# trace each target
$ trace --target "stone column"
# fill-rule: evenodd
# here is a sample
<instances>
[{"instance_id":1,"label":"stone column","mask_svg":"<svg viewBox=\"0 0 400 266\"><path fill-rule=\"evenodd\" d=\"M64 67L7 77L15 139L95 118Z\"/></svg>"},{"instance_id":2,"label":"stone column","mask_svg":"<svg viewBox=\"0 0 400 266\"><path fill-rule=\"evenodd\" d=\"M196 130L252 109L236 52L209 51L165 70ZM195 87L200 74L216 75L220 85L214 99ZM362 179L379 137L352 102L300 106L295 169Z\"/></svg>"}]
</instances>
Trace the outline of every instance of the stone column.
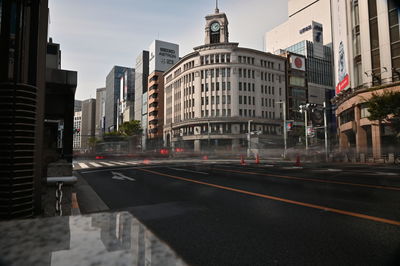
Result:
<instances>
[{"instance_id":1,"label":"stone column","mask_svg":"<svg viewBox=\"0 0 400 266\"><path fill-rule=\"evenodd\" d=\"M372 137L372 145L373 155L374 159L380 159L381 157L381 135L380 126L377 122L377 124L373 124L371 125Z\"/></svg>"},{"instance_id":2,"label":"stone column","mask_svg":"<svg viewBox=\"0 0 400 266\"><path fill-rule=\"evenodd\" d=\"M349 147L349 143L347 135L343 132L340 132L339 135L339 143L340 151L347 151Z\"/></svg>"},{"instance_id":3,"label":"stone column","mask_svg":"<svg viewBox=\"0 0 400 266\"><path fill-rule=\"evenodd\" d=\"M194 151L197 152L201 152L201 145L200 140L194 140Z\"/></svg>"},{"instance_id":4,"label":"stone column","mask_svg":"<svg viewBox=\"0 0 400 266\"><path fill-rule=\"evenodd\" d=\"M359 106L358 106L353 110L355 110L355 114L356 132L356 150L358 155L361 153L367 153L367 134L366 130L362 127L360 125L361 114L361 110Z\"/></svg>"}]
</instances>

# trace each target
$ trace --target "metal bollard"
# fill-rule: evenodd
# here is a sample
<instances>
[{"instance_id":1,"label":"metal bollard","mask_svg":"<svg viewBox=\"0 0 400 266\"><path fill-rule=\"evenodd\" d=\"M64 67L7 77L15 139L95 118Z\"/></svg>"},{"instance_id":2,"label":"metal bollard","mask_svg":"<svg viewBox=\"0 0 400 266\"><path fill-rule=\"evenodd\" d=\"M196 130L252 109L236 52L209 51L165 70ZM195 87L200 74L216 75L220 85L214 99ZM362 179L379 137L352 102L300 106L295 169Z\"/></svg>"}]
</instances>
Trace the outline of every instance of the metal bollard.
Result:
<instances>
[{"instance_id":1,"label":"metal bollard","mask_svg":"<svg viewBox=\"0 0 400 266\"><path fill-rule=\"evenodd\" d=\"M67 185L72 185L76 183L78 179L74 176L66 177L48 177L47 180L47 184L53 184L56 186L56 190L55 195L56 199L55 208L56 216L62 216L62 201L63 195L62 188L64 184Z\"/></svg>"}]
</instances>

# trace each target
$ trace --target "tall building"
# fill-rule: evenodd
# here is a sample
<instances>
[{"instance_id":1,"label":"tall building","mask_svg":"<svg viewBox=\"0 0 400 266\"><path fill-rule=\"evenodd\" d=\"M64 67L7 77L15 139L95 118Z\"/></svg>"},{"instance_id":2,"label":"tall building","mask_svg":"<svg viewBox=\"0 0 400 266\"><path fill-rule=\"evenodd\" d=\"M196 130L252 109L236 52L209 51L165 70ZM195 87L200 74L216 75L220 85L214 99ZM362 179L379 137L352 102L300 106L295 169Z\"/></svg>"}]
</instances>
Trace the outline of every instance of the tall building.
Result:
<instances>
[{"instance_id":1,"label":"tall building","mask_svg":"<svg viewBox=\"0 0 400 266\"><path fill-rule=\"evenodd\" d=\"M125 69L124 73L120 79L120 95L118 101L118 121L117 125L120 126L122 123L127 122L134 120L134 109L135 87L135 69Z\"/></svg>"},{"instance_id":2,"label":"tall building","mask_svg":"<svg viewBox=\"0 0 400 266\"><path fill-rule=\"evenodd\" d=\"M80 100L74 100L74 112L78 112L82 110L82 101Z\"/></svg>"},{"instance_id":3,"label":"tall building","mask_svg":"<svg viewBox=\"0 0 400 266\"><path fill-rule=\"evenodd\" d=\"M76 151L80 151L81 149L81 136L82 118L82 111L76 111L74 114L74 126L73 145L73 150Z\"/></svg>"},{"instance_id":4,"label":"tall building","mask_svg":"<svg viewBox=\"0 0 400 266\"><path fill-rule=\"evenodd\" d=\"M398 0L368 0L364 1L348 0L332 0L333 43L334 55L334 66L336 93L335 102L337 106L336 114L339 126L339 134L340 150L345 151L351 151L356 158L363 160L367 157L378 159L384 154L397 151L400 147L396 147L391 128L387 123L368 120L369 115L366 103L373 93L381 94L385 91L400 91L400 39L399 22L400 12Z\"/></svg>"},{"instance_id":5,"label":"tall building","mask_svg":"<svg viewBox=\"0 0 400 266\"><path fill-rule=\"evenodd\" d=\"M143 95L143 94L147 92L148 86L149 64L149 51L143 51L136 57L135 74L135 88L134 111L134 120L142 121Z\"/></svg>"},{"instance_id":6,"label":"tall building","mask_svg":"<svg viewBox=\"0 0 400 266\"><path fill-rule=\"evenodd\" d=\"M118 101L120 97L121 82L121 78L125 72L129 68L120 66L114 66L106 78L106 90L105 113L105 132L111 132L117 130L118 114Z\"/></svg>"},{"instance_id":7,"label":"tall building","mask_svg":"<svg viewBox=\"0 0 400 266\"><path fill-rule=\"evenodd\" d=\"M285 70L286 59L273 54L246 48L241 48L238 43L229 42L228 20L226 14L221 13L217 7L213 14L206 16L205 35L204 45L195 47L193 52L185 56L176 64L164 73L164 142L166 146L183 147L190 150L199 151L210 149L236 151L251 145L253 140L248 141L251 132L270 143L276 143L281 140L282 128L282 106L278 103L285 99L286 75Z\"/></svg>"},{"instance_id":8,"label":"tall building","mask_svg":"<svg viewBox=\"0 0 400 266\"><path fill-rule=\"evenodd\" d=\"M179 61L179 45L159 40L155 40L150 46L149 50L150 54L149 65L149 71L150 73L148 81L148 98L147 102L148 104L147 111L148 109L147 124L144 128L146 129L147 136L145 135L146 140L143 142L148 143L149 148L163 147L163 133L164 111L164 81L162 77L164 72L166 71Z\"/></svg>"},{"instance_id":9,"label":"tall building","mask_svg":"<svg viewBox=\"0 0 400 266\"><path fill-rule=\"evenodd\" d=\"M82 102L81 123L80 133L81 141L81 149L87 151L90 149L90 145L89 140L95 136L96 114L96 100L94 99L87 99Z\"/></svg>"},{"instance_id":10,"label":"tall building","mask_svg":"<svg viewBox=\"0 0 400 266\"><path fill-rule=\"evenodd\" d=\"M96 112L95 133L96 137L102 137L105 132L105 110L106 92L106 88L100 88L96 89Z\"/></svg>"},{"instance_id":11,"label":"tall building","mask_svg":"<svg viewBox=\"0 0 400 266\"><path fill-rule=\"evenodd\" d=\"M279 50L300 42L307 40L313 40L314 28L312 21L318 22L323 25L324 34L324 38L321 44L324 45L329 45L332 41L330 6L330 0L288 0L288 20L271 30L265 34L265 51L273 53Z\"/></svg>"}]
</instances>

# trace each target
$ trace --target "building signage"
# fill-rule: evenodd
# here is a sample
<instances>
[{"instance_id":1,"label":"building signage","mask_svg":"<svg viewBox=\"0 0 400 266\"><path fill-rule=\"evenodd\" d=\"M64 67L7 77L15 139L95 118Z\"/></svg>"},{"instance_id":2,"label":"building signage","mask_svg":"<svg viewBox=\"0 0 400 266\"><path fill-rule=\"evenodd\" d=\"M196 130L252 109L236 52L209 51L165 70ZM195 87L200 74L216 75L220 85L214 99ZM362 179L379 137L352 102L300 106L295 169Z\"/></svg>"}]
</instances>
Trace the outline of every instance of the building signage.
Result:
<instances>
[{"instance_id":1,"label":"building signage","mask_svg":"<svg viewBox=\"0 0 400 266\"><path fill-rule=\"evenodd\" d=\"M344 91L350 88L349 66L348 61L348 50L347 27L346 4L346 0L331 0L332 8L333 41L335 73L335 78L336 94L339 94Z\"/></svg>"},{"instance_id":2,"label":"building signage","mask_svg":"<svg viewBox=\"0 0 400 266\"><path fill-rule=\"evenodd\" d=\"M149 60L150 66L149 73L153 73L155 71L159 71L163 72L167 70L175 64L179 59L179 45L156 40L158 41L153 42L150 48L150 56Z\"/></svg>"},{"instance_id":3,"label":"building signage","mask_svg":"<svg viewBox=\"0 0 400 266\"><path fill-rule=\"evenodd\" d=\"M314 43L323 43L323 28L322 24L312 21L313 27L313 39Z\"/></svg>"},{"instance_id":4,"label":"building signage","mask_svg":"<svg viewBox=\"0 0 400 266\"><path fill-rule=\"evenodd\" d=\"M303 57L292 55L291 54L290 60L291 64L291 68L294 69L298 70L305 71L305 58Z\"/></svg>"},{"instance_id":5,"label":"building signage","mask_svg":"<svg viewBox=\"0 0 400 266\"><path fill-rule=\"evenodd\" d=\"M302 34L312 29L312 25L309 25L305 27L300 30L299 33Z\"/></svg>"}]
</instances>

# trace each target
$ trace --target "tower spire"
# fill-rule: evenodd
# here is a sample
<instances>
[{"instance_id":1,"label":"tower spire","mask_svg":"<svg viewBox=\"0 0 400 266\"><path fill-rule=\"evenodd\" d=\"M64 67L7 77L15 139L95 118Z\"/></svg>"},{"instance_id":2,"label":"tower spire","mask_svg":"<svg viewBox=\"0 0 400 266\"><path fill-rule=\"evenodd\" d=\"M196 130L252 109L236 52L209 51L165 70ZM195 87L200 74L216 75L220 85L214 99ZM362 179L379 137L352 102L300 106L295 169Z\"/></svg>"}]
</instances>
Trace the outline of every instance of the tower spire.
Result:
<instances>
[{"instance_id":1,"label":"tower spire","mask_svg":"<svg viewBox=\"0 0 400 266\"><path fill-rule=\"evenodd\" d=\"M216 0L216 4L215 13L219 13L218 2L218 0Z\"/></svg>"}]
</instances>

